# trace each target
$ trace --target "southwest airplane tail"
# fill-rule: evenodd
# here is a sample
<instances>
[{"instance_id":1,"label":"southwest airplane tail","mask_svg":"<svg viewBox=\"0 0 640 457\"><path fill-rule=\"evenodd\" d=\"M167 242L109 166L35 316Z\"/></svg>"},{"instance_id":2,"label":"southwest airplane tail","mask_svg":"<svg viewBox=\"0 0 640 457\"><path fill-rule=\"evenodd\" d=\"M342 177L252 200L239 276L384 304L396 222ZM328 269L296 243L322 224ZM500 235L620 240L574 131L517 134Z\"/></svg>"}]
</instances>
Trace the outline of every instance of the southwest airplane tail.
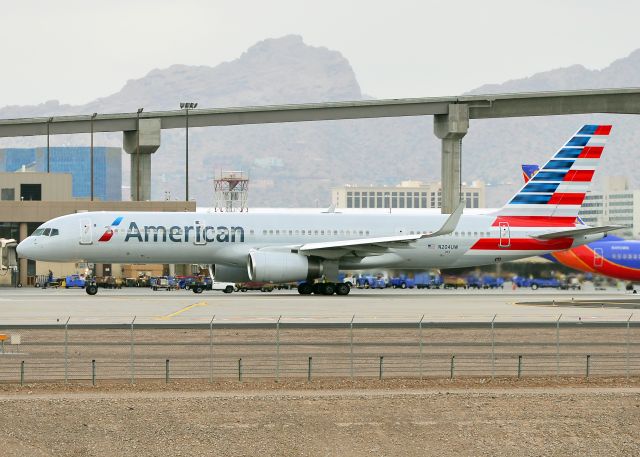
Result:
<instances>
[{"instance_id":1,"label":"southwest airplane tail","mask_svg":"<svg viewBox=\"0 0 640 457\"><path fill-rule=\"evenodd\" d=\"M98 263L191 263L215 265L216 280L232 282L255 281L289 282L303 280L299 287L299 293L348 294L348 288L337 282L339 270L366 270L376 268L416 269L468 267L509 261L573 248L599 239L618 226L594 227L576 224L577 214L591 182L611 126L605 125L584 125L501 209L469 210L465 215L462 202L451 215L440 214L437 209L375 213L332 212L234 213L90 212L63 216L46 222L18 246L18 255L38 260L59 261L79 260ZM97 289L86 290L92 295Z\"/></svg>"}]
</instances>

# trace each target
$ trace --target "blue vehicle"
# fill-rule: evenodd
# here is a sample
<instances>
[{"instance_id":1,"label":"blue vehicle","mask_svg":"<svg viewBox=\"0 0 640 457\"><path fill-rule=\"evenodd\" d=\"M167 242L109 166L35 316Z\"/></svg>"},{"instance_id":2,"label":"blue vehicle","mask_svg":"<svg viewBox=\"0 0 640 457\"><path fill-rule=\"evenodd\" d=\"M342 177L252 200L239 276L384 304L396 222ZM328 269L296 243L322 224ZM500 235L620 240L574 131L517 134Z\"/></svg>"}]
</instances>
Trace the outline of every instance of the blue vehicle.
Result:
<instances>
[{"instance_id":1,"label":"blue vehicle","mask_svg":"<svg viewBox=\"0 0 640 457\"><path fill-rule=\"evenodd\" d=\"M474 289L480 289L484 286L481 280L478 276L472 275L466 276L466 280L467 288Z\"/></svg>"},{"instance_id":2,"label":"blue vehicle","mask_svg":"<svg viewBox=\"0 0 640 457\"><path fill-rule=\"evenodd\" d=\"M414 274L414 284L416 288L421 289L432 289L439 289L443 284L441 275L432 275L427 272L419 272Z\"/></svg>"},{"instance_id":3,"label":"blue vehicle","mask_svg":"<svg viewBox=\"0 0 640 457\"><path fill-rule=\"evenodd\" d=\"M65 288L75 288L73 287L81 288L85 288L86 282L84 278L80 277L81 276L77 274L74 274L66 276L65 281Z\"/></svg>"},{"instance_id":4,"label":"blue vehicle","mask_svg":"<svg viewBox=\"0 0 640 457\"><path fill-rule=\"evenodd\" d=\"M504 279L500 277L494 277L490 275L484 275L482 278L482 287L485 289L503 288L504 283Z\"/></svg>"},{"instance_id":5,"label":"blue vehicle","mask_svg":"<svg viewBox=\"0 0 640 457\"><path fill-rule=\"evenodd\" d=\"M414 279L405 277L406 276L401 276L399 277L391 278L390 281L390 286L394 288L399 288L404 289L408 288L412 289L412 288L416 287L416 283Z\"/></svg>"}]
</instances>

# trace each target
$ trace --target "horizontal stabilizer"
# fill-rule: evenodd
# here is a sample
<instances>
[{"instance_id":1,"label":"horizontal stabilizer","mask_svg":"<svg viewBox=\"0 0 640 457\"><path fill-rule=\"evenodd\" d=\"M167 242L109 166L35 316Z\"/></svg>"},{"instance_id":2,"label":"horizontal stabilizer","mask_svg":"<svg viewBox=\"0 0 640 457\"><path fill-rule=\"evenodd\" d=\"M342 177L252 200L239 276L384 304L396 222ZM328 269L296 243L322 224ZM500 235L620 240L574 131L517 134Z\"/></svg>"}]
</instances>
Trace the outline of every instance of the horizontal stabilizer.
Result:
<instances>
[{"instance_id":1,"label":"horizontal stabilizer","mask_svg":"<svg viewBox=\"0 0 640 457\"><path fill-rule=\"evenodd\" d=\"M557 231L534 236L534 238L542 240L548 240L552 239L573 237L582 236L593 234L605 233L611 231L618 230L626 227L627 226L615 225L609 225L607 226L591 227L579 228L568 230Z\"/></svg>"}]
</instances>

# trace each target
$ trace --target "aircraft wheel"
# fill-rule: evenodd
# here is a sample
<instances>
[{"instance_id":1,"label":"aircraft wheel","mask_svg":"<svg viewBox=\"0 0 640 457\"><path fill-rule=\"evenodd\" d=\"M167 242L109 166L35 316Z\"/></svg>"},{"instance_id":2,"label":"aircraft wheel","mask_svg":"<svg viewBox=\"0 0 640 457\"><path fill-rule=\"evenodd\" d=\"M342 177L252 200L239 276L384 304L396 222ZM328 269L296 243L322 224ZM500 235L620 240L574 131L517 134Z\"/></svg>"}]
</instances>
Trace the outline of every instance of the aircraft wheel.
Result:
<instances>
[{"instance_id":1,"label":"aircraft wheel","mask_svg":"<svg viewBox=\"0 0 640 457\"><path fill-rule=\"evenodd\" d=\"M86 287L86 293L90 295L96 295L98 291L98 289L96 285L90 285Z\"/></svg>"},{"instance_id":2,"label":"aircraft wheel","mask_svg":"<svg viewBox=\"0 0 640 457\"><path fill-rule=\"evenodd\" d=\"M331 283L324 283L322 288L321 289L321 293L324 295L332 295L336 292L336 288L335 284Z\"/></svg>"},{"instance_id":3,"label":"aircraft wheel","mask_svg":"<svg viewBox=\"0 0 640 457\"><path fill-rule=\"evenodd\" d=\"M299 294L304 295L310 295L313 291L313 286L310 284L305 282L300 284L297 287Z\"/></svg>"},{"instance_id":4,"label":"aircraft wheel","mask_svg":"<svg viewBox=\"0 0 640 457\"><path fill-rule=\"evenodd\" d=\"M338 283L340 284L336 284L336 295L345 296L343 295L348 295L350 291L350 288L348 284L344 283Z\"/></svg>"}]
</instances>

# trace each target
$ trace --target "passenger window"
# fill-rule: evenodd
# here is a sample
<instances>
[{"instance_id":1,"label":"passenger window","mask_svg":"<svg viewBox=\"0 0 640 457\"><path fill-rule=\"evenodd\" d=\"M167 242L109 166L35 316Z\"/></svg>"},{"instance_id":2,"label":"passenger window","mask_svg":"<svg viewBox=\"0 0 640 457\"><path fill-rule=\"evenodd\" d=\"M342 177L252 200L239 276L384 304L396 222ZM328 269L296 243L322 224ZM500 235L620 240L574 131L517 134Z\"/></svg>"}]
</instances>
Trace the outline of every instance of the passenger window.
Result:
<instances>
[{"instance_id":1,"label":"passenger window","mask_svg":"<svg viewBox=\"0 0 640 457\"><path fill-rule=\"evenodd\" d=\"M366 235L369 235L371 233L368 231L366 231Z\"/></svg>"},{"instance_id":2,"label":"passenger window","mask_svg":"<svg viewBox=\"0 0 640 457\"><path fill-rule=\"evenodd\" d=\"M361 229L359 232L359 235L363 235L363 231Z\"/></svg>"},{"instance_id":3,"label":"passenger window","mask_svg":"<svg viewBox=\"0 0 640 457\"><path fill-rule=\"evenodd\" d=\"M293 230L289 230L289 235L293 235Z\"/></svg>"},{"instance_id":4,"label":"passenger window","mask_svg":"<svg viewBox=\"0 0 640 457\"><path fill-rule=\"evenodd\" d=\"M54 228L55 229L51 229L51 233L50 236L55 236L59 235L59 230Z\"/></svg>"},{"instance_id":5,"label":"passenger window","mask_svg":"<svg viewBox=\"0 0 640 457\"><path fill-rule=\"evenodd\" d=\"M324 235L325 231L324 233L324 230L321 230L320 234L323 235Z\"/></svg>"},{"instance_id":6,"label":"passenger window","mask_svg":"<svg viewBox=\"0 0 640 457\"><path fill-rule=\"evenodd\" d=\"M305 235L305 230L302 230L301 233L303 235Z\"/></svg>"},{"instance_id":7,"label":"passenger window","mask_svg":"<svg viewBox=\"0 0 640 457\"><path fill-rule=\"evenodd\" d=\"M269 235L273 235L273 230L269 230Z\"/></svg>"},{"instance_id":8,"label":"passenger window","mask_svg":"<svg viewBox=\"0 0 640 457\"><path fill-rule=\"evenodd\" d=\"M265 235L267 234L267 230L263 230L262 234Z\"/></svg>"},{"instance_id":9,"label":"passenger window","mask_svg":"<svg viewBox=\"0 0 640 457\"><path fill-rule=\"evenodd\" d=\"M454 234L456 237L459 236L459 232L455 232Z\"/></svg>"},{"instance_id":10,"label":"passenger window","mask_svg":"<svg viewBox=\"0 0 640 457\"><path fill-rule=\"evenodd\" d=\"M334 230L333 233L334 235L338 235L338 231L336 230Z\"/></svg>"},{"instance_id":11,"label":"passenger window","mask_svg":"<svg viewBox=\"0 0 640 457\"><path fill-rule=\"evenodd\" d=\"M50 236L50 232L51 230L50 228L46 228L45 230L44 228L43 236Z\"/></svg>"},{"instance_id":12,"label":"passenger window","mask_svg":"<svg viewBox=\"0 0 640 457\"><path fill-rule=\"evenodd\" d=\"M315 230L314 234L317 235L318 235L318 230Z\"/></svg>"},{"instance_id":13,"label":"passenger window","mask_svg":"<svg viewBox=\"0 0 640 457\"><path fill-rule=\"evenodd\" d=\"M250 231L250 235L254 235L254 231L252 228Z\"/></svg>"},{"instance_id":14,"label":"passenger window","mask_svg":"<svg viewBox=\"0 0 640 457\"><path fill-rule=\"evenodd\" d=\"M280 233L279 229L278 231L277 229L275 232L276 235L279 235Z\"/></svg>"}]
</instances>

